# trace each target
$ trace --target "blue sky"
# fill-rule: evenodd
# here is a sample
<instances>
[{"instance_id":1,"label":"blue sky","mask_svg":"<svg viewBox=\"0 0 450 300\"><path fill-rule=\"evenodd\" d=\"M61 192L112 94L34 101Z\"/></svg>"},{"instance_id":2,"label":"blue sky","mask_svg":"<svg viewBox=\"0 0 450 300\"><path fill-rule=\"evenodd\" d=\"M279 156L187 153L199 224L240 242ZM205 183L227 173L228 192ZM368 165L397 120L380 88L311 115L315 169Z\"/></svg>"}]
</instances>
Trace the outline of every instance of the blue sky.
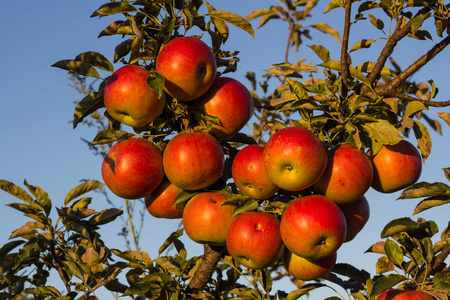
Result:
<instances>
[{"instance_id":1,"label":"blue sky","mask_svg":"<svg viewBox=\"0 0 450 300\"><path fill-rule=\"evenodd\" d=\"M3 30L0 52L0 126L2 130L0 154L0 179L11 181L23 187L24 178L31 184L44 188L49 194L55 206L62 206L65 195L71 188L79 184L81 179L93 179L102 180L100 170L101 158L93 155L81 138L92 140L96 132L82 126L72 130L73 101L81 99L80 95L70 86L65 71L50 66L58 60L70 59L85 51L98 51L112 61L114 46L121 41L119 37L109 37L97 38L99 32L116 19L115 17L93 18L89 16L104 2L89 0L67 1L27 1L5 1L0 12L0 20ZM338 254L338 262L351 263L374 274L377 254L363 254L372 244L380 240L380 233L385 224L392 219L411 215L418 200L407 200L395 201L399 194L384 195L371 190L366 195L371 206L371 218L362 233L351 242L343 245ZM287 34L285 24L275 21L257 30L255 40L248 34L231 26L231 36L224 49L240 51L237 73L229 75L240 80L250 88L244 76L247 70L255 71L258 79L271 64L283 61ZM441 168L450 166L448 155L450 147L445 137L449 134L448 126L442 122L443 137L432 132L433 146L432 154L424 166L421 180L430 182L445 181ZM157 257L157 250L168 235L178 227L180 222L154 219L147 215L145 219L141 247L153 257ZM425 81L433 78L440 92L437 100L448 100L450 93L448 81L448 48L414 77L415 81ZM317 64L315 56L306 44L322 44L330 50L333 58L339 59L339 43L319 32L312 41L306 40L299 52L291 50L290 61L294 62L305 57ZM421 43L410 39L394 53L395 59L405 68L427 49L433 46L434 40ZM275 0L253 1L210 1L216 8L235 12L244 16L251 10L277 4ZM29 220L19 212L4 206L0 211L3 228L0 233L0 243L5 243L12 231ZM329 22L341 32L343 27L343 11L339 9L322 16L323 6L312 11L319 18L307 22ZM118 220L102 232L104 239L111 247L125 249L124 244L118 234L122 222ZM441 230L447 225L449 208L444 206L421 213L420 217L435 220ZM350 46L362 38L376 38L382 36L370 24L352 31ZM367 59L383 45L384 41L380 40L369 50L357 51L352 57L355 65ZM102 196L94 194L93 207L99 210L109 207ZM198 255L201 247L184 239L189 255ZM0 191L0 200L4 204L17 200ZM117 208L123 206L123 201L110 195ZM288 283L274 289L292 290L294 286Z\"/></svg>"}]
</instances>

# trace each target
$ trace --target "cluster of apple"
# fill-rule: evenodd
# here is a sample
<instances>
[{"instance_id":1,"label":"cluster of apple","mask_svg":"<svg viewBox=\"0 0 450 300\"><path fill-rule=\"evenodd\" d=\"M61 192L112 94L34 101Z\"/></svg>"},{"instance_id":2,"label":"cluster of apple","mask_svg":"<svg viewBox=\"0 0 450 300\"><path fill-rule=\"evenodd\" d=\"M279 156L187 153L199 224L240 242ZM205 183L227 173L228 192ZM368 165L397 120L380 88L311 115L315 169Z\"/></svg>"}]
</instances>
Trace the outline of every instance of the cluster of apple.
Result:
<instances>
[{"instance_id":1,"label":"cluster of apple","mask_svg":"<svg viewBox=\"0 0 450 300\"><path fill-rule=\"evenodd\" d=\"M236 261L249 268L264 269L274 264L281 258L288 272L300 280L311 280L327 274L335 265L338 250L343 243L352 240L365 225L369 217L369 205L364 195L371 186L381 192L394 192L417 181L421 172L421 158L416 148L404 140L395 145L383 147L373 158L349 144L342 144L332 149L326 149L321 141L307 129L298 127L287 127L274 133L264 146L248 145L242 148L233 159L231 172L234 183L241 193L260 201L276 200L280 190L294 193L309 190L309 195L289 200L280 218L266 210L247 211L235 216L236 201L228 201L229 193L207 189L223 175L225 156L219 141L231 138L249 121L253 112L253 100L248 90L236 80L218 76L215 58L208 46L198 39L191 37L184 37L171 40L160 52L156 61L156 71L165 78L164 93L158 97L157 92L149 87L146 80L152 73L138 66L125 66L115 72L106 83L104 98L105 106L112 117L128 126L139 127L149 124L164 110L166 97L192 102L193 106L204 110L206 115L217 117L220 122L212 124L209 132L181 132L170 138L162 152L154 143L142 138L129 138L116 143L110 150L102 163L102 174L106 185L118 196L129 199L144 198L149 214L159 218L182 218L185 232L195 242L227 247L228 252ZM184 191L197 191L188 201L175 203L175 199Z\"/></svg>"}]
</instances>

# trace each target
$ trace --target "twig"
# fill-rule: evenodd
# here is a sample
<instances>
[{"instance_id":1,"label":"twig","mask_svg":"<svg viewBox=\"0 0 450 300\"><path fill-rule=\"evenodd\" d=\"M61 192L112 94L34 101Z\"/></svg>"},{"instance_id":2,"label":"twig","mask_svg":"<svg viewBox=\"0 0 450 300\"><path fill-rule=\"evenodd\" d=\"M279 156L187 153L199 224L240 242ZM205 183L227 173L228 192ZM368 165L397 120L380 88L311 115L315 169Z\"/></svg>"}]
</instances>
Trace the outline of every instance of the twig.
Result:
<instances>
[{"instance_id":1,"label":"twig","mask_svg":"<svg viewBox=\"0 0 450 300\"><path fill-rule=\"evenodd\" d=\"M99 288L106 285L112 281L116 279L121 270L121 268L116 268L111 274L111 275L106 278L103 278L98 281L97 284L86 293L78 298L76 299L79 300L83 300L88 298L90 293L92 293Z\"/></svg>"},{"instance_id":2,"label":"twig","mask_svg":"<svg viewBox=\"0 0 450 300\"><path fill-rule=\"evenodd\" d=\"M408 95L403 93L398 92L388 93L384 93L375 89L376 92L381 96L387 96L400 99L400 100L412 102L413 101L418 101L425 105L427 107L445 107L450 106L450 100L442 101L438 101L424 100L414 97Z\"/></svg>"},{"instance_id":3,"label":"twig","mask_svg":"<svg viewBox=\"0 0 450 300\"><path fill-rule=\"evenodd\" d=\"M441 268L445 266L444 260L450 255L450 244L448 243L442 250L440 254L433 258L432 262L431 263L427 265L426 269L422 270L416 281L419 283L421 283L425 280L428 275L432 275L437 272L441 270Z\"/></svg>"},{"instance_id":4,"label":"twig","mask_svg":"<svg viewBox=\"0 0 450 300\"><path fill-rule=\"evenodd\" d=\"M351 23L350 20L351 16L351 12L352 0L347 0L345 8L345 21L343 37L343 41L341 51L341 75L342 87L341 94L343 99L347 98L348 88L349 67L348 56L349 58L348 49L349 35Z\"/></svg>"}]
</instances>

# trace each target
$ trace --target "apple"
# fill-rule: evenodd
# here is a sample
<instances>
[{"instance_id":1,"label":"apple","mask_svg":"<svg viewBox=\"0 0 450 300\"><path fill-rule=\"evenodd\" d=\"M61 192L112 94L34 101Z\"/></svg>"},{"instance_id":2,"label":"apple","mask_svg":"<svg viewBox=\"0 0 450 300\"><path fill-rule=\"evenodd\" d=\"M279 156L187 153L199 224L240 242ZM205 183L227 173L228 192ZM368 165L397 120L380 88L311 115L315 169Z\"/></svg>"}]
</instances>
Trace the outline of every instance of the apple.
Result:
<instances>
[{"instance_id":1,"label":"apple","mask_svg":"<svg viewBox=\"0 0 450 300\"><path fill-rule=\"evenodd\" d=\"M111 147L103 161L101 170L103 179L108 188L115 194L120 197L128 199L136 199L144 197L148 195L154 191L162 181L164 176L162 157L160 150L151 142L145 139L139 138L129 138L120 141Z\"/></svg>"},{"instance_id":2,"label":"apple","mask_svg":"<svg viewBox=\"0 0 450 300\"><path fill-rule=\"evenodd\" d=\"M364 227L368 220L370 216L370 207L368 202L365 196L352 203L347 205L339 205L345 217L347 225L347 233L346 238L344 242L348 242L354 239L354 238Z\"/></svg>"},{"instance_id":3,"label":"apple","mask_svg":"<svg viewBox=\"0 0 450 300\"><path fill-rule=\"evenodd\" d=\"M280 225L281 236L286 247L292 252L297 255L307 259L316 260L324 258L330 255L337 250L343 243L346 237L347 226L344 214L336 203L324 196L316 194L302 197L294 200L288 204L283 213Z\"/></svg>"},{"instance_id":4,"label":"apple","mask_svg":"<svg viewBox=\"0 0 450 300\"><path fill-rule=\"evenodd\" d=\"M149 195L145 197L145 203L147 210L152 216L157 218L176 219L182 218L183 211L186 203L184 202L174 205L176 198L183 190L179 188L174 185L165 177L159 186Z\"/></svg>"},{"instance_id":5,"label":"apple","mask_svg":"<svg viewBox=\"0 0 450 300\"><path fill-rule=\"evenodd\" d=\"M359 150L354 146L349 144L341 144L331 151L324 174L320 178L314 185L315 190L319 193L329 198L338 204L343 205L349 204L361 198L371 186L373 178L373 167L370 158L363 152Z\"/></svg>"},{"instance_id":6,"label":"apple","mask_svg":"<svg viewBox=\"0 0 450 300\"><path fill-rule=\"evenodd\" d=\"M216 182L220 177L224 169L224 153L219 143L212 135L202 132L192 132L188 133L180 133L174 136L167 144L163 153L163 165L166 176L174 185L184 190L195 190L204 188Z\"/></svg>"},{"instance_id":7,"label":"apple","mask_svg":"<svg viewBox=\"0 0 450 300\"><path fill-rule=\"evenodd\" d=\"M248 145L241 149L234 158L232 165L232 177L237 187L242 193L259 200L267 199L273 196L279 189L268 176L264 166L263 155L264 148L258 145Z\"/></svg>"},{"instance_id":8,"label":"apple","mask_svg":"<svg viewBox=\"0 0 450 300\"><path fill-rule=\"evenodd\" d=\"M203 192L196 195L189 200L186 205L182 217L184 229L189 238L195 242L203 244L207 244L215 246L222 246L226 245L227 231L234 218L233 215L236 205L232 204L223 204L229 195L222 192Z\"/></svg>"},{"instance_id":9,"label":"apple","mask_svg":"<svg viewBox=\"0 0 450 300\"><path fill-rule=\"evenodd\" d=\"M394 145L384 145L381 149L372 159L374 170L374 176L372 184L372 187L376 190L383 193L393 193L409 186L417 182L420 177L422 169L422 165L421 156L418 150L410 142L403 140Z\"/></svg>"},{"instance_id":10,"label":"apple","mask_svg":"<svg viewBox=\"0 0 450 300\"><path fill-rule=\"evenodd\" d=\"M290 275L297 279L305 281L312 280L322 277L326 275L332 270L335 265L337 257L337 253L335 252L324 258L317 260L310 260L299 256L294 254L287 249L285 249L282 258L283 264Z\"/></svg>"},{"instance_id":11,"label":"apple","mask_svg":"<svg viewBox=\"0 0 450 300\"><path fill-rule=\"evenodd\" d=\"M189 101L198 98L203 94L211 87L215 80L217 71L216 59L211 50L204 42L197 38L193 37L179 37L168 42L160 51L156 60L156 71L165 78L164 88L168 94L180 101Z\"/></svg>"},{"instance_id":12,"label":"apple","mask_svg":"<svg viewBox=\"0 0 450 300\"><path fill-rule=\"evenodd\" d=\"M254 109L254 101L249 91L243 84L236 80L228 77L219 77L214 82L211 88L199 98L195 100L195 107L201 109L208 115L219 118L220 124L210 122L212 127L209 132L219 140L227 140L231 138L243 128L252 117ZM201 123L208 123L205 118L200 117Z\"/></svg>"},{"instance_id":13,"label":"apple","mask_svg":"<svg viewBox=\"0 0 450 300\"><path fill-rule=\"evenodd\" d=\"M144 68L134 65L126 65L113 73L107 81L104 91L104 103L107 111L114 119L126 125L134 127L141 127L149 124L162 112L165 106L165 94L159 99L156 91L148 86L146 79L153 74Z\"/></svg>"},{"instance_id":14,"label":"apple","mask_svg":"<svg viewBox=\"0 0 450 300\"><path fill-rule=\"evenodd\" d=\"M423 291L418 290L412 291L406 291L394 289L388 289L384 291L378 296L377 300L433 300L434 298L429 294Z\"/></svg>"},{"instance_id":15,"label":"apple","mask_svg":"<svg viewBox=\"0 0 450 300\"><path fill-rule=\"evenodd\" d=\"M266 212L256 211L247 211L237 216L231 223L228 229L226 240L227 249L230 255L239 263L251 269L262 269L267 268L276 263L281 256L283 245L280 233L280 222L274 215Z\"/></svg>"},{"instance_id":16,"label":"apple","mask_svg":"<svg viewBox=\"0 0 450 300\"><path fill-rule=\"evenodd\" d=\"M319 139L307 129L299 127L287 127L278 131L270 137L264 148L264 165L269 178L278 186L282 189L289 191L298 191L310 187L319 180L325 170L327 163L327 151Z\"/></svg>"}]
</instances>

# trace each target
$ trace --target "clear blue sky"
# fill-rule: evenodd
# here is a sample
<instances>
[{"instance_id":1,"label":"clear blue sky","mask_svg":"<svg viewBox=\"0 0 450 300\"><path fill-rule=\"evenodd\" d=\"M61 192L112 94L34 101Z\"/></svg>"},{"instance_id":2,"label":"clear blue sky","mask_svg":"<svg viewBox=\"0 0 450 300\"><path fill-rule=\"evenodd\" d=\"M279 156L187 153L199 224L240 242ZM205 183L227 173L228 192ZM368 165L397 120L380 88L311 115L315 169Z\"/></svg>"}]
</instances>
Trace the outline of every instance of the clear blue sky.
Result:
<instances>
[{"instance_id":1,"label":"clear blue sky","mask_svg":"<svg viewBox=\"0 0 450 300\"><path fill-rule=\"evenodd\" d=\"M74 130L69 122L72 118L74 107L73 101L81 99L80 95L70 87L66 71L49 67L60 59L71 59L84 51L98 51L112 61L114 46L121 41L119 37L109 37L97 38L100 31L120 17L90 18L90 15L104 2L99 0L57 1L5 1L0 12L0 23L3 29L0 51L1 64L0 69L0 127L2 131L0 154L0 178L11 181L23 187L24 178L31 184L44 188L49 194L55 206L62 206L65 195L71 188L79 184L81 179L93 179L102 180L100 170L101 158L93 155L81 138L91 140L97 132L81 126ZM351 263L374 274L375 263L379 256L363 252L380 239L380 233L385 224L392 219L411 215L418 200L395 201L399 194L384 195L371 190L366 194L371 206L371 218L362 233L351 242L343 245L338 254L338 262ZM259 79L271 63L283 62L287 33L285 24L275 21L256 31L256 40L246 33L231 26L231 36L224 49L240 51L238 69L232 76L250 87L244 76L247 70L255 71ZM431 157L427 160L420 180L431 182L445 181L441 168L450 166L448 155L450 147L445 137L449 134L448 126L442 122L443 137L432 132L433 146ZM179 221L166 221L152 218L149 214L145 219L141 247L155 259L159 247L168 235L178 227ZM448 48L414 77L417 82L433 78L440 91L438 100L448 100L450 93L448 81ZM305 57L317 64L315 56L306 44L322 44L330 50L333 58L339 59L339 43L321 33L313 33L314 41L306 40L298 53L291 50L290 62ZM13 209L4 206L0 211L2 226L0 233L0 243L4 245L12 231L30 220ZM253 1L232 1L210 1L216 8L235 12L244 16L252 9L263 8L278 4L275 0ZM420 43L409 40L394 53L395 58L404 68L435 43L431 41ZM342 33L343 10L337 10L322 16L323 6L312 11L318 18L307 22L330 22ZM110 247L124 249L124 242L116 235L120 230L122 221L118 220L102 231L103 238ZM420 217L435 220L441 230L447 225L449 208L445 206L420 213ZM351 32L350 46L362 38L376 38L382 36L370 25ZM365 60L383 45L383 40L375 42L373 49L357 51L353 57L355 65ZM109 207L102 196L94 194L93 207L99 210ZM184 237L189 255L198 255L202 248L190 242ZM0 200L4 204L17 201L4 192L0 192ZM295 287L287 282L273 288L290 291ZM110 196L117 207L123 206L123 200Z\"/></svg>"}]
</instances>

